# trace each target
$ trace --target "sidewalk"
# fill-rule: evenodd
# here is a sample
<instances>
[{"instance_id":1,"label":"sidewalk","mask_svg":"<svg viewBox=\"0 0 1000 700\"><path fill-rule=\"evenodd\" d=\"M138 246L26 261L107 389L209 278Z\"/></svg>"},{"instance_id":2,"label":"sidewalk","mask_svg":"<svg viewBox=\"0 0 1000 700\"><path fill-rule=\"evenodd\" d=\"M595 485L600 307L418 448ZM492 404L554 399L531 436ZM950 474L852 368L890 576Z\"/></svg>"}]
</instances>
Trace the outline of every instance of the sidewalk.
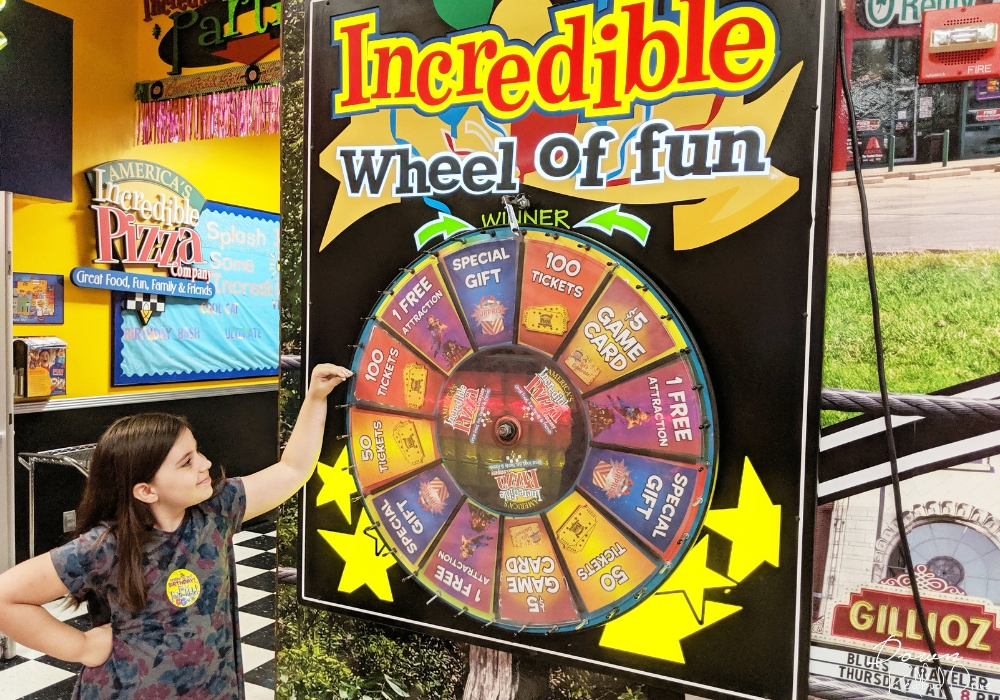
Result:
<instances>
[{"instance_id":1,"label":"sidewalk","mask_svg":"<svg viewBox=\"0 0 1000 700\"><path fill-rule=\"evenodd\" d=\"M1000 249L1000 158L953 161L947 167L931 164L897 166L892 174L885 168L864 169L863 173L868 199L874 251L878 253L988 249ZM858 254L863 252L858 195L853 171L833 173L831 200L830 254Z\"/></svg>"},{"instance_id":2,"label":"sidewalk","mask_svg":"<svg viewBox=\"0 0 1000 700\"><path fill-rule=\"evenodd\" d=\"M880 184L885 181L899 178L913 180L935 179L945 177L969 175L973 172L1000 172L1000 157L980 159L953 160L945 167L940 162L932 163L897 165L891 173L886 166L874 168L863 168L862 172L865 184ZM834 172L832 178L832 187L855 186L856 180L852 169L840 172Z\"/></svg>"}]
</instances>

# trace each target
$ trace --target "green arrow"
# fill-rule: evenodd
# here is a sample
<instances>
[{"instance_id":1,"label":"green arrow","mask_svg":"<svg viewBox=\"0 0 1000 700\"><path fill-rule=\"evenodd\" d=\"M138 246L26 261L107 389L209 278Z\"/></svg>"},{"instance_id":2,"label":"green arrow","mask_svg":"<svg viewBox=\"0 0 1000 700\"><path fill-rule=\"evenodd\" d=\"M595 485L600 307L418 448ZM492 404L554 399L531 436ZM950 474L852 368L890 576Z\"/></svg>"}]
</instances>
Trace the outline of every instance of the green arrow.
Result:
<instances>
[{"instance_id":1,"label":"green arrow","mask_svg":"<svg viewBox=\"0 0 1000 700\"><path fill-rule=\"evenodd\" d=\"M449 214L441 213L436 220L433 220L423 225L415 232L414 237L418 251L429 241L439 235L446 239L462 231L473 230L473 226L462 220Z\"/></svg>"},{"instance_id":2,"label":"green arrow","mask_svg":"<svg viewBox=\"0 0 1000 700\"><path fill-rule=\"evenodd\" d=\"M594 213L576 224L575 227L587 227L596 229L610 236L615 228L619 229L637 240L641 245L645 246L651 229L650 225L638 217L620 211L621 205L617 204L613 206Z\"/></svg>"}]
</instances>

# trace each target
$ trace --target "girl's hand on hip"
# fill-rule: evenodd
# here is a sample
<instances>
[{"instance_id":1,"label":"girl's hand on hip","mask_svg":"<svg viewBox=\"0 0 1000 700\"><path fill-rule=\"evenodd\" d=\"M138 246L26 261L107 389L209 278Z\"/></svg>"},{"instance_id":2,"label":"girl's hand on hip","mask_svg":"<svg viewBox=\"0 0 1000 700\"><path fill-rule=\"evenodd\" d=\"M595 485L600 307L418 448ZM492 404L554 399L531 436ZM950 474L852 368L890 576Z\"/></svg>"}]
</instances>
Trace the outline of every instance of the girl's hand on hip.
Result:
<instances>
[{"instance_id":1,"label":"girl's hand on hip","mask_svg":"<svg viewBox=\"0 0 1000 700\"><path fill-rule=\"evenodd\" d=\"M317 398L324 398L338 385L353 375L353 372L341 366L330 364L319 364L313 369L309 386L308 394Z\"/></svg>"},{"instance_id":2,"label":"girl's hand on hip","mask_svg":"<svg viewBox=\"0 0 1000 700\"><path fill-rule=\"evenodd\" d=\"M103 665L110 656L112 648L112 632L110 623L88 630L84 635L86 640L83 653L78 661L85 666L96 667Z\"/></svg>"}]
</instances>

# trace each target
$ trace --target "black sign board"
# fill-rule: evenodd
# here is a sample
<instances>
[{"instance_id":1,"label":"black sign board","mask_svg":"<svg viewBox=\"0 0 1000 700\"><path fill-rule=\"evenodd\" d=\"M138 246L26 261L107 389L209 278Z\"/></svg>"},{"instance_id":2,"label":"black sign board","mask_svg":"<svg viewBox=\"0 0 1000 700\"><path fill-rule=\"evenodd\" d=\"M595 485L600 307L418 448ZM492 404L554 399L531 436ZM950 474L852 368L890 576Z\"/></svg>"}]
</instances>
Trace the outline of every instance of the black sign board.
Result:
<instances>
[{"instance_id":1,"label":"black sign board","mask_svg":"<svg viewBox=\"0 0 1000 700\"><path fill-rule=\"evenodd\" d=\"M710 0L632 0L373 3L333 0L308 4L306 118L306 366L332 361L352 367L356 376L334 396L319 466L303 494L300 599L303 603L478 644L549 654L556 663L574 663L706 695L805 697L811 550L823 322L835 7L821 2L715 4ZM527 195L507 208L500 198Z\"/></svg>"}]
</instances>

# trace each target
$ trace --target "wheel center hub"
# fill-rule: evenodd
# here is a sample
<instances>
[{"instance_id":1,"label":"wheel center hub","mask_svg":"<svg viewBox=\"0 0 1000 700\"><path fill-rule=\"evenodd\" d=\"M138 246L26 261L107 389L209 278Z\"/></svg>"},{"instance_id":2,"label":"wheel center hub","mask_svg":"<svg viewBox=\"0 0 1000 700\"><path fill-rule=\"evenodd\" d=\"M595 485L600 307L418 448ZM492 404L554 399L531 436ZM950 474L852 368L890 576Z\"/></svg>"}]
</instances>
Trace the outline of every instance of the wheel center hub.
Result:
<instances>
[{"instance_id":1,"label":"wheel center hub","mask_svg":"<svg viewBox=\"0 0 1000 700\"><path fill-rule=\"evenodd\" d=\"M499 443L504 446L514 446L519 440L521 431L519 422L511 416L505 416L497 420L494 426L494 436Z\"/></svg>"},{"instance_id":2,"label":"wheel center hub","mask_svg":"<svg viewBox=\"0 0 1000 700\"><path fill-rule=\"evenodd\" d=\"M583 464L587 439L582 403L573 387L550 358L534 350L513 346L503 346L478 351L464 360L444 384L438 403L437 419L438 439L442 458L449 471L470 498L495 511L511 514L523 514L545 510L571 490Z\"/></svg>"}]
</instances>

